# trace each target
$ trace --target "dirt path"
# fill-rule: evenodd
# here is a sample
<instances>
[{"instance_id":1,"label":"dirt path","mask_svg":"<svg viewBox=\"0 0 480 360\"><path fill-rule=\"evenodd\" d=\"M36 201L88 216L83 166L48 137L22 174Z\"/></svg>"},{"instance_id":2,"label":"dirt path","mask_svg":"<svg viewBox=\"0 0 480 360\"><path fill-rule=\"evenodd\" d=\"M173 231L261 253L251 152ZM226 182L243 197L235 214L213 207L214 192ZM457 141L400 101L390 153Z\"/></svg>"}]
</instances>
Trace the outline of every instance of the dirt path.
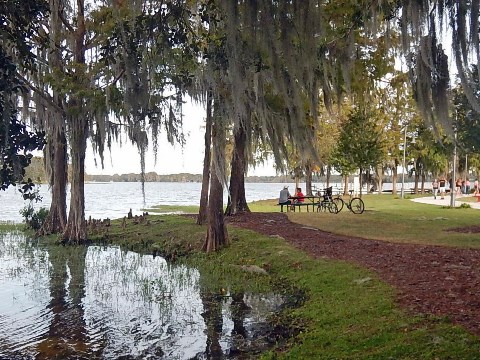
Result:
<instances>
[{"instance_id":1,"label":"dirt path","mask_svg":"<svg viewBox=\"0 0 480 360\"><path fill-rule=\"evenodd\" d=\"M480 250L470 249L458 249L436 246L425 246L398 244L336 235L290 222L284 213L250 213L227 218L232 225L253 230L266 235L280 235L295 246L316 257L324 257L349 261L366 267L378 273L380 278L398 289L398 301L400 305L415 313L423 313L449 317L455 323L460 324L476 335L480 335Z\"/></svg>"}]
</instances>

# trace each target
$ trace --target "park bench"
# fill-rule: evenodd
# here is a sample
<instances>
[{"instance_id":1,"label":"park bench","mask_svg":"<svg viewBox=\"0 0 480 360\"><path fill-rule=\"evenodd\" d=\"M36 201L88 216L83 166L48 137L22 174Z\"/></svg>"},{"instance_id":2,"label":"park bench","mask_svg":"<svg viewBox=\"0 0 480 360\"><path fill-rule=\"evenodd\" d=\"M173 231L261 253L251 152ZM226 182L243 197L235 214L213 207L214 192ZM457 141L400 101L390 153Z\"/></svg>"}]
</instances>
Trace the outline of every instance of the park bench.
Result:
<instances>
[{"instance_id":1,"label":"park bench","mask_svg":"<svg viewBox=\"0 0 480 360\"><path fill-rule=\"evenodd\" d=\"M281 212L283 212L283 207L286 206L287 208L287 212L291 210L295 213L297 209L300 213L302 208L306 208L308 213L310 210L310 206L312 207L312 211L315 211L316 208L319 204L320 200L319 196L315 196L311 195L312 196L305 196L304 198L305 202L296 202L289 204L276 204L281 207Z\"/></svg>"},{"instance_id":2,"label":"park bench","mask_svg":"<svg viewBox=\"0 0 480 360\"><path fill-rule=\"evenodd\" d=\"M295 212L298 207L298 211L301 212L302 207L306 207L308 213L309 211L309 207L312 206L312 211L316 210L315 209L315 206L318 206L318 201L317 203L313 202L298 202L300 203L295 203L291 204L291 209Z\"/></svg>"}]
</instances>

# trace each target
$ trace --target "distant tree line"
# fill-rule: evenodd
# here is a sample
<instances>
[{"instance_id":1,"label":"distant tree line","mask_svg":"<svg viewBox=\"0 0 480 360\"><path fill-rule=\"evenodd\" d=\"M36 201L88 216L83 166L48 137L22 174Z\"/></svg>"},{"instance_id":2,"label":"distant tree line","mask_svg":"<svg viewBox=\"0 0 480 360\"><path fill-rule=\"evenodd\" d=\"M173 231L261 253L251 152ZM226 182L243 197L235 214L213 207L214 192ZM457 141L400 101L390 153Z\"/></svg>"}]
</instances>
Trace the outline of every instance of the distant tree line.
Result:
<instances>
[{"instance_id":1,"label":"distant tree line","mask_svg":"<svg viewBox=\"0 0 480 360\"><path fill-rule=\"evenodd\" d=\"M144 179L145 182L202 182L202 174L181 173L177 174L160 175L155 172L146 172ZM85 173L85 182L138 182L142 181L141 174L137 173L132 173L108 175L92 175ZM41 157L33 157L30 164L26 169L24 178L26 179L30 178L36 183L48 183L44 165L44 159ZM246 182L259 183L276 183L291 182L293 178L291 176L283 175L281 176L251 176L246 178ZM69 174L67 179L71 179L70 174Z\"/></svg>"},{"instance_id":2,"label":"distant tree line","mask_svg":"<svg viewBox=\"0 0 480 360\"><path fill-rule=\"evenodd\" d=\"M144 182L202 182L202 174L180 173L176 174L160 175L155 172L146 172ZM132 173L108 175L92 175L85 173L85 182L142 182L141 173ZM44 167L44 161L42 157L33 157L30 164L26 169L25 175L25 179L31 178L36 183L47 183L47 179ZM249 183L289 183L295 180L295 175L289 175L267 176L246 176L245 181ZM319 183L327 182L326 176L317 175L313 174L312 183ZM334 174L330 176L328 181L334 183L340 183L344 180L342 176ZM386 175L382 181L387 183L392 182L392 177ZM412 181L412 177L407 174L407 181ZM365 182L371 182L371 180L365 175ZM70 180L70 173L68 177Z\"/></svg>"}]
</instances>

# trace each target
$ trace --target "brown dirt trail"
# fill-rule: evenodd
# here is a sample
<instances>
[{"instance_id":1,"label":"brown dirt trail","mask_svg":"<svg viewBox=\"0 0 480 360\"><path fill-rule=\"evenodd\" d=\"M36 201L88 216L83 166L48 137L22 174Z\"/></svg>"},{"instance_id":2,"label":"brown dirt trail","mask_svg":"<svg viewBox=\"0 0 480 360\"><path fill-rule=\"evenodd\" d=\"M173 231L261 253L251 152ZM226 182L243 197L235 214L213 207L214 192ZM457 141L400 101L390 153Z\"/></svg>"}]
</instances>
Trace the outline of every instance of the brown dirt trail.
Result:
<instances>
[{"instance_id":1,"label":"brown dirt trail","mask_svg":"<svg viewBox=\"0 0 480 360\"><path fill-rule=\"evenodd\" d=\"M460 324L476 335L480 335L480 249L461 249L437 246L424 246L392 243L337 235L290 222L284 213L246 213L227 218L228 222L232 225L253 230L264 235L279 235L298 248L303 250L315 257L325 257L352 262L368 268L376 272L381 279L398 289L398 301L400 305L415 313L433 314L439 316L447 316L455 323Z\"/></svg>"}]
</instances>

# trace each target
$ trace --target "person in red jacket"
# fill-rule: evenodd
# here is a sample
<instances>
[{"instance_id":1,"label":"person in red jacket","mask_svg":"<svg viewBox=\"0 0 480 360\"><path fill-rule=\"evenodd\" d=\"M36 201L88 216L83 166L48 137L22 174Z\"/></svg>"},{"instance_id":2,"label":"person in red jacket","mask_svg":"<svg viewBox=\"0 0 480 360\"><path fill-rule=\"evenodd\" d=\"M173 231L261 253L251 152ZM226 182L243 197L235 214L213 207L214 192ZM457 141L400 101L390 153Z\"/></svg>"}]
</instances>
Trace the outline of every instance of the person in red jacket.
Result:
<instances>
[{"instance_id":1,"label":"person in red jacket","mask_svg":"<svg viewBox=\"0 0 480 360\"><path fill-rule=\"evenodd\" d=\"M303 203L304 201L304 193L303 195L302 190L300 187L296 189L295 195L296 199L297 197L296 202L300 202Z\"/></svg>"}]
</instances>

